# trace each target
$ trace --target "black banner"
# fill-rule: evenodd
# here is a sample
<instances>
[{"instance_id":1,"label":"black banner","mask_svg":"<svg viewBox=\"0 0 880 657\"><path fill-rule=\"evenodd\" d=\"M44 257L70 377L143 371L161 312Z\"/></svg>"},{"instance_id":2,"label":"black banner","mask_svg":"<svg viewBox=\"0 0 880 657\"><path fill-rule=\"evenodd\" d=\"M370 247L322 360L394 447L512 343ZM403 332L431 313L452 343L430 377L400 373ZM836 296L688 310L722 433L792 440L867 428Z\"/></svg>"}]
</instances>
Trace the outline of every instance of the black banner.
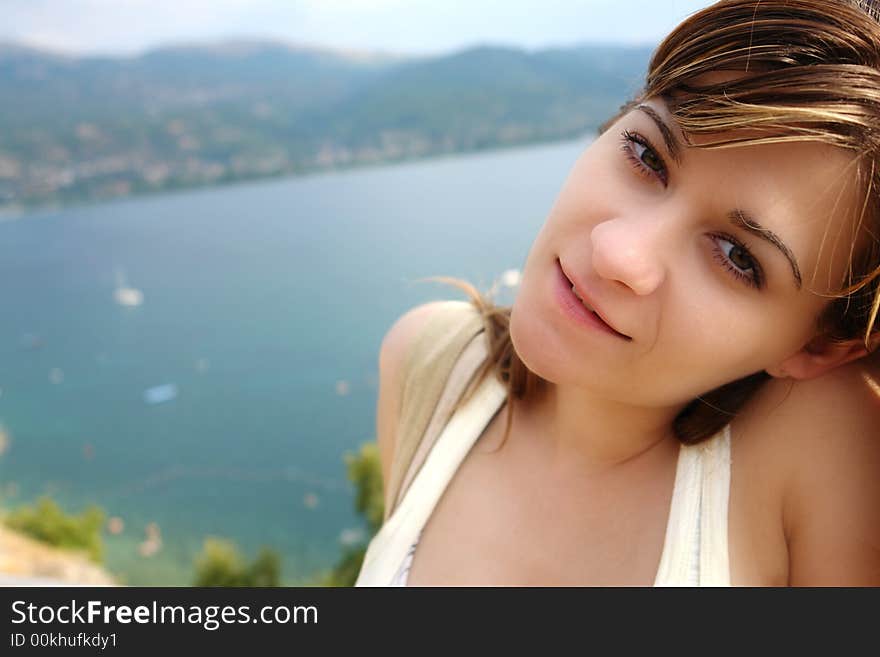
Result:
<instances>
[{"instance_id":1,"label":"black banner","mask_svg":"<svg viewBox=\"0 0 880 657\"><path fill-rule=\"evenodd\" d=\"M174 654L183 649L274 652L280 649L381 649L386 646L406 647L413 635L421 645L409 648L444 645L459 646L468 637L480 636L504 644L530 637L555 643L564 639L585 647L609 639L621 650L645 639L662 646L675 626L681 631L688 627L732 639L737 636L787 634L786 627L797 628L796 635L831 626L834 614L843 615L849 628L843 638L851 638L862 617L871 628L878 609L876 590L771 590L459 588L354 589L288 588L0 588L2 628L0 655L13 655L23 651L78 651L127 654L161 650Z\"/></svg>"}]
</instances>

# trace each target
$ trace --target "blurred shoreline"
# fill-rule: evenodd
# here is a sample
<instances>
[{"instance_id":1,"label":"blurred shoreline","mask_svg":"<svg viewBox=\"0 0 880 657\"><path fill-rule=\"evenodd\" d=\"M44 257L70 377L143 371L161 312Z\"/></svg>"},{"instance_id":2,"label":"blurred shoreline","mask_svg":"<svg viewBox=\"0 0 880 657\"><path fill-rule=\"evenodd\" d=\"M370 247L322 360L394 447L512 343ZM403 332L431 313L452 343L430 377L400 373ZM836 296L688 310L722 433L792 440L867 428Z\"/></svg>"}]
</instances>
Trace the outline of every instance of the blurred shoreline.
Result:
<instances>
[{"instance_id":1,"label":"blurred shoreline","mask_svg":"<svg viewBox=\"0 0 880 657\"><path fill-rule=\"evenodd\" d=\"M286 173L242 178L216 183L207 183L142 190L121 195L96 198L85 198L61 202L54 200L41 203L0 205L0 223L61 211L95 207L111 202L134 201L152 198L166 197L198 191L208 191L232 188L257 183L265 183L275 181L294 180L403 165L429 163L462 157L496 154L567 143L593 137L592 131L558 138L495 145L490 147L477 149L434 153L418 157L377 160L334 167L318 168L295 173Z\"/></svg>"}]
</instances>

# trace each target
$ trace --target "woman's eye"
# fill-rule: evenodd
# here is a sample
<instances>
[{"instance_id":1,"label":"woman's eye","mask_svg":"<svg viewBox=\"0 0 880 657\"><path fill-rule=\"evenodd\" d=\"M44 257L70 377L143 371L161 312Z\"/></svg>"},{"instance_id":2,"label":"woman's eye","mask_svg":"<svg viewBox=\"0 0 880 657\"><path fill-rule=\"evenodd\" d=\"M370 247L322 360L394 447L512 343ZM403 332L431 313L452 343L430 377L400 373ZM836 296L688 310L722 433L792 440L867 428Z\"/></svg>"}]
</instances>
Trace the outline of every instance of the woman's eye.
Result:
<instances>
[{"instance_id":1,"label":"woman's eye","mask_svg":"<svg viewBox=\"0 0 880 657\"><path fill-rule=\"evenodd\" d=\"M760 289L763 285L763 275L759 264L745 246L725 236L717 235L712 236L716 259L736 278L753 287Z\"/></svg>"},{"instance_id":2,"label":"woman's eye","mask_svg":"<svg viewBox=\"0 0 880 657\"><path fill-rule=\"evenodd\" d=\"M637 156L639 159L653 170L659 172L663 171L663 164L659 157L653 150L637 142L633 146Z\"/></svg>"},{"instance_id":3,"label":"woman's eye","mask_svg":"<svg viewBox=\"0 0 880 657\"><path fill-rule=\"evenodd\" d=\"M668 174L666 166L663 160L645 137L625 130L622 135L622 148L626 156L637 170L647 176L657 178L666 186L668 181Z\"/></svg>"}]
</instances>

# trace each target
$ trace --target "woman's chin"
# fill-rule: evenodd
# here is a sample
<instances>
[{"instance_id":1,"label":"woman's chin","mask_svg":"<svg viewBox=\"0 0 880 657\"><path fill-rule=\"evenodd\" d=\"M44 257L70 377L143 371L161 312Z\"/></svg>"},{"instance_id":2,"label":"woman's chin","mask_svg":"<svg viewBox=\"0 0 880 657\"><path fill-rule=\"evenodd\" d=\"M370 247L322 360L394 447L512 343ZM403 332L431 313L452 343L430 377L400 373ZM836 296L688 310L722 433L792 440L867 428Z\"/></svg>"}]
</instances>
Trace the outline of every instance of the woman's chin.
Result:
<instances>
[{"instance_id":1,"label":"woman's chin","mask_svg":"<svg viewBox=\"0 0 880 657\"><path fill-rule=\"evenodd\" d=\"M555 383L560 375L560 366L564 364L555 354L554 341L551 336L546 335L546 329L539 326L535 321L535 314L522 307L522 299L518 298L512 307L509 328L511 343L518 357L529 370L548 382Z\"/></svg>"}]
</instances>

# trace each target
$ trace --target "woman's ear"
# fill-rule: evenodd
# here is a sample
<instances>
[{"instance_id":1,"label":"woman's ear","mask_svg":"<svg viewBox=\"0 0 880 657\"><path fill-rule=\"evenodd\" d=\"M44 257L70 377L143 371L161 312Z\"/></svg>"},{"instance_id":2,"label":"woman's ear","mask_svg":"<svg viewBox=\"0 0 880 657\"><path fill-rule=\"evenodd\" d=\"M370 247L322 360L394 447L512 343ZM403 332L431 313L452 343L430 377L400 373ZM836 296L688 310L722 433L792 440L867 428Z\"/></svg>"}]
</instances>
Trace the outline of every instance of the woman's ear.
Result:
<instances>
[{"instance_id":1,"label":"woman's ear","mask_svg":"<svg viewBox=\"0 0 880 657\"><path fill-rule=\"evenodd\" d=\"M790 377L796 379L811 379L839 366L866 356L870 353L865 347L864 341L856 338L842 342L837 342L825 339L815 338L803 348L774 367L766 368L767 373L774 377L781 378ZM878 346L879 341L875 339L871 344L872 350Z\"/></svg>"}]
</instances>

